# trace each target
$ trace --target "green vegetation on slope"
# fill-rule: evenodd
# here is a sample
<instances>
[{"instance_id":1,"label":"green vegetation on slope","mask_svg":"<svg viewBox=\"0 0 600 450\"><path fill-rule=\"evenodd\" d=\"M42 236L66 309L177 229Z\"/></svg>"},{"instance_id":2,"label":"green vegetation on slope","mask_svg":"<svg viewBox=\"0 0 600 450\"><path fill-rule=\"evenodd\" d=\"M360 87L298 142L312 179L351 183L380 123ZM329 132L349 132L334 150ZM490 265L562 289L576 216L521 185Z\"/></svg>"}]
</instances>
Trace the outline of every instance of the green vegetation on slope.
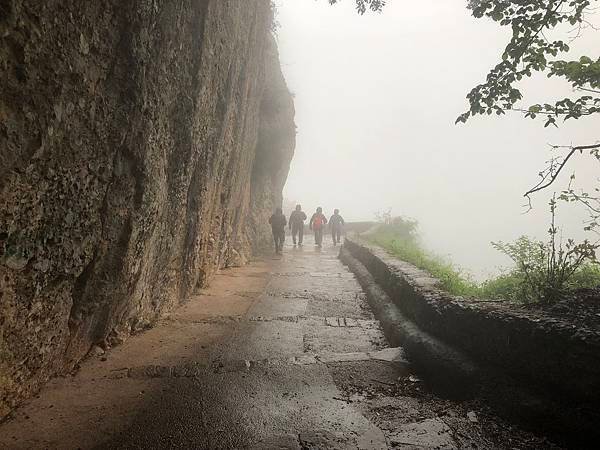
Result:
<instances>
[{"instance_id":1,"label":"green vegetation on slope","mask_svg":"<svg viewBox=\"0 0 600 450\"><path fill-rule=\"evenodd\" d=\"M381 224L376 231L365 236L367 240L382 247L391 254L428 272L440 280L441 288L455 295L474 296L479 295L479 286L448 260L428 252L422 247L417 231L417 222L395 217L391 224Z\"/></svg>"},{"instance_id":2,"label":"green vegetation on slope","mask_svg":"<svg viewBox=\"0 0 600 450\"><path fill-rule=\"evenodd\" d=\"M417 222L400 218L395 218L386 223L380 225L376 231L363 235L368 241L380 246L396 257L428 272L440 280L440 288L455 295L522 302L555 301L570 290L580 288L590 288L600 285L600 267L594 261L595 246L587 243L576 245L569 242L564 250L559 246L533 240L523 236L512 244L494 243L494 247L511 257L515 263L514 268L494 278L478 283L448 259L431 253L424 249L417 232Z\"/></svg>"}]
</instances>

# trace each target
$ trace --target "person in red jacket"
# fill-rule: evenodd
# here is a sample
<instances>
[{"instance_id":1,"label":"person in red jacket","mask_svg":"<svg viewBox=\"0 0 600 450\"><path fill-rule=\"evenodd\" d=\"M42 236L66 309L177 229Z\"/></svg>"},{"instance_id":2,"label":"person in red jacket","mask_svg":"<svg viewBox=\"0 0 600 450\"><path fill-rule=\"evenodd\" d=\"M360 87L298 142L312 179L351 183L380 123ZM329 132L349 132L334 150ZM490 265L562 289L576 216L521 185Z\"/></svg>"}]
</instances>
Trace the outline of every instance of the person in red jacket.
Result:
<instances>
[{"instance_id":1,"label":"person in red jacket","mask_svg":"<svg viewBox=\"0 0 600 450\"><path fill-rule=\"evenodd\" d=\"M309 227L314 233L315 239L315 243L320 249L322 246L323 236L323 232L327 223L327 220L325 216L322 212L322 208L318 207L316 211L312 216L309 223Z\"/></svg>"}]
</instances>

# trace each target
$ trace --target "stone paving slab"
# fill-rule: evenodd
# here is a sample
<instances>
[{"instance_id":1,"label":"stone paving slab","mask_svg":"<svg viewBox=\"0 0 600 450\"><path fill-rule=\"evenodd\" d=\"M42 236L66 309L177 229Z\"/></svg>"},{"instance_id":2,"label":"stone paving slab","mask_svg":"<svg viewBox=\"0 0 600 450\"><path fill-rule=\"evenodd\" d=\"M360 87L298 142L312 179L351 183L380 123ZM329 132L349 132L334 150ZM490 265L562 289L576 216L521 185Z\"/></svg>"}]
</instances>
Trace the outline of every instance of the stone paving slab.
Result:
<instances>
[{"instance_id":1,"label":"stone paving slab","mask_svg":"<svg viewBox=\"0 0 600 450\"><path fill-rule=\"evenodd\" d=\"M387 342L381 330L377 328L375 329L365 329L357 327L340 327L323 326L311 328L304 333L304 351L316 353L329 352L347 353L352 352L366 352L380 349L387 346Z\"/></svg>"},{"instance_id":2,"label":"stone paving slab","mask_svg":"<svg viewBox=\"0 0 600 450\"><path fill-rule=\"evenodd\" d=\"M150 378L199 378L208 376L212 373L237 372L249 371L265 367L278 367L288 365L326 364L355 361L384 361L406 367L410 366L401 348L389 348L383 350L371 352L361 352L341 353L327 352L320 354L309 354L305 353L292 356L277 357L254 360L234 360L226 359L213 361L203 360L170 366L158 365L146 365L113 370L108 378L114 379L125 378L145 379Z\"/></svg>"},{"instance_id":3,"label":"stone paving slab","mask_svg":"<svg viewBox=\"0 0 600 450\"><path fill-rule=\"evenodd\" d=\"M291 299L283 297L273 296L261 296L252 306L248 311L248 315L255 316L298 316L305 315L308 303L308 299L299 298Z\"/></svg>"},{"instance_id":4,"label":"stone paving slab","mask_svg":"<svg viewBox=\"0 0 600 450\"><path fill-rule=\"evenodd\" d=\"M279 321L265 322L251 321L239 323L236 332L229 341L219 344L212 353L212 358L222 360L255 360L287 356L303 353L303 345L304 329L302 324L294 322Z\"/></svg>"},{"instance_id":5,"label":"stone paving slab","mask_svg":"<svg viewBox=\"0 0 600 450\"><path fill-rule=\"evenodd\" d=\"M335 296L329 296L315 295L309 298L306 314L312 316L330 317L334 316L358 319L363 319L372 320L373 316L366 301L359 292L353 292L344 294L336 293Z\"/></svg>"},{"instance_id":6,"label":"stone paving slab","mask_svg":"<svg viewBox=\"0 0 600 450\"><path fill-rule=\"evenodd\" d=\"M147 401L125 433L118 434L99 448L200 448L265 448L264 443L294 442L289 440L292 431L296 437L322 434L329 437L330 444L324 448L360 448L381 449L388 448L384 434L353 407L337 399L341 396L325 365L298 366L292 371L285 367L271 367L249 372L219 373L207 378L170 380L160 392L148 397Z\"/></svg>"}]
</instances>

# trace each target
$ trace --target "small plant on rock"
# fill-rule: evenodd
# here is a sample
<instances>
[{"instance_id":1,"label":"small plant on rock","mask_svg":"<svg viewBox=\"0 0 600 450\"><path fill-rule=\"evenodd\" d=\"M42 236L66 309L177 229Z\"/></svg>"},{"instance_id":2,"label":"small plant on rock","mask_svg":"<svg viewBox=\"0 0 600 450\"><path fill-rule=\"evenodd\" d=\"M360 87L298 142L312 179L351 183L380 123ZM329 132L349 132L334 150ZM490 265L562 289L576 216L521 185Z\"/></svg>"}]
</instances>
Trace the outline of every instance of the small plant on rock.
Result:
<instances>
[{"instance_id":1,"label":"small plant on rock","mask_svg":"<svg viewBox=\"0 0 600 450\"><path fill-rule=\"evenodd\" d=\"M512 259L516 266L511 275L512 279L517 280L512 295L520 297L520 301L551 303L563 298L568 291L581 285L581 275L588 272L592 274L597 273L590 265L597 263L596 252L599 246L586 240L578 244L570 238L565 243L559 235L559 230L555 224L556 202L554 197L550 202L551 220L551 225L548 231L549 237L547 242L538 241L522 236L513 243L491 242L494 247Z\"/></svg>"},{"instance_id":2,"label":"small plant on rock","mask_svg":"<svg viewBox=\"0 0 600 450\"><path fill-rule=\"evenodd\" d=\"M391 208L386 209L388 210L381 210L376 212L375 215L376 222L380 223L381 224L391 224L393 217L391 212Z\"/></svg>"}]
</instances>

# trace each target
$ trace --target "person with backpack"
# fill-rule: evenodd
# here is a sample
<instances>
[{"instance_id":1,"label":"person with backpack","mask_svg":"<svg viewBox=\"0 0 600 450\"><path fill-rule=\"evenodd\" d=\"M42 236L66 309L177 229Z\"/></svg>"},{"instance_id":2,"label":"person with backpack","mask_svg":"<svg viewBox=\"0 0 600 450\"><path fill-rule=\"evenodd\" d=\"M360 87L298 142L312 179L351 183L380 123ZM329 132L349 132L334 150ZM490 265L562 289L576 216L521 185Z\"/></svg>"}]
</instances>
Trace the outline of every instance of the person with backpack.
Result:
<instances>
[{"instance_id":1,"label":"person with backpack","mask_svg":"<svg viewBox=\"0 0 600 450\"><path fill-rule=\"evenodd\" d=\"M322 208L318 207L316 211L312 216L309 223L309 227L314 233L315 239L315 243L320 249L322 246L323 234L323 230L327 224L327 220L325 216L322 212Z\"/></svg>"},{"instance_id":2,"label":"person with backpack","mask_svg":"<svg viewBox=\"0 0 600 450\"><path fill-rule=\"evenodd\" d=\"M293 245L295 246L297 242L297 236L298 238L298 245L302 246L303 242L304 222L307 218L306 214L302 210L301 205L296 205L296 209L291 213L289 220L289 227L292 233Z\"/></svg>"},{"instance_id":3,"label":"person with backpack","mask_svg":"<svg viewBox=\"0 0 600 450\"><path fill-rule=\"evenodd\" d=\"M275 247L275 254L282 254L283 245L285 238L285 227L287 223L285 215L283 213L281 208L276 208L275 212L269 219L269 223L271 226L274 239Z\"/></svg>"},{"instance_id":4,"label":"person with backpack","mask_svg":"<svg viewBox=\"0 0 600 450\"><path fill-rule=\"evenodd\" d=\"M340 243L341 236L342 232L342 228L345 223L343 217L339 213L339 209L335 209L334 212L329 221L330 228L334 246Z\"/></svg>"}]
</instances>

